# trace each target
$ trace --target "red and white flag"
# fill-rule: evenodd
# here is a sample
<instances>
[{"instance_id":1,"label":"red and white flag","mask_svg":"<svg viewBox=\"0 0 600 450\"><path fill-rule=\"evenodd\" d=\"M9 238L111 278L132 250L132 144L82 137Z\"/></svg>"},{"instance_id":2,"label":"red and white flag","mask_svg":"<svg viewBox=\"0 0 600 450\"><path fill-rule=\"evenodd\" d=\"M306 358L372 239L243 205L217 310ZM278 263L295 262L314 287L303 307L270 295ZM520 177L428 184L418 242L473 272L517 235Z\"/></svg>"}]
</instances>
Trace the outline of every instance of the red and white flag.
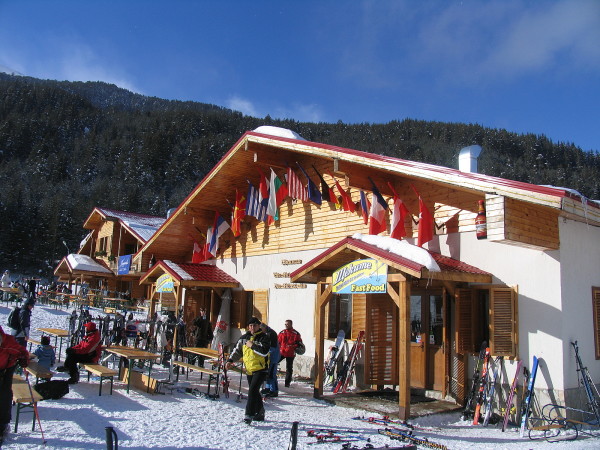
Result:
<instances>
[{"instance_id":1,"label":"red and white flag","mask_svg":"<svg viewBox=\"0 0 600 450\"><path fill-rule=\"evenodd\" d=\"M287 175L288 195L293 198L306 202L308 201L308 194L306 189L297 175L289 166L287 170Z\"/></svg>"},{"instance_id":2,"label":"red and white flag","mask_svg":"<svg viewBox=\"0 0 600 450\"><path fill-rule=\"evenodd\" d=\"M369 218L369 234L376 235L381 233L387 230L387 224L385 218L388 205L373 182L372 181L373 190L373 194L371 208Z\"/></svg>"},{"instance_id":3,"label":"red and white flag","mask_svg":"<svg viewBox=\"0 0 600 450\"><path fill-rule=\"evenodd\" d=\"M422 198L414 186L411 185L412 188L417 195L419 199L419 212L418 235L418 246L421 247L426 243L432 240L434 235L434 219Z\"/></svg>"}]
</instances>

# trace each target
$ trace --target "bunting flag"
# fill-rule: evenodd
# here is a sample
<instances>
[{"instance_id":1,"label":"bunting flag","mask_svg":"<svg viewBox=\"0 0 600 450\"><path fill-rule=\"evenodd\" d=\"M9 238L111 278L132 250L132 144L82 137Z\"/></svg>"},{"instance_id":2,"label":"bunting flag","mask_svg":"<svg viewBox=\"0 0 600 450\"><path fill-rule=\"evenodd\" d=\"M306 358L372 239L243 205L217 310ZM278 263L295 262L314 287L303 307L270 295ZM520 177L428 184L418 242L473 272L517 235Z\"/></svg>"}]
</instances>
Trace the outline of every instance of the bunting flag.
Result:
<instances>
[{"instance_id":1,"label":"bunting flag","mask_svg":"<svg viewBox=\"0 0 600 450\"><path fill-rule=\"evenodd\" d=\"M194 239L193 242L194 242L192 259L192 263L194 264L198 264L204 261L204 253L203 249L198 242Z\"/></svg>"},{"instance_id":2,"label":"bunting flag","mask_svg":"<svg viewBox=\"0 0 600 450\"><path fill-rule=\"evenodd\" d=\"M298 166L308 180L307 187L307 191L309 200L313 201L315 204L320 205L322 204L322 196L314 182L310 178L306 172L298 162L297 164Z\"/></svg>"},{"instance_id":3,"label":"bunting flag","mask_svg":"<svg viewBox=\"0 0 600 450\"><path fill-rule=\"evenodd\" d=\"M384 199L371 179L373 190L373 195L369 218L369 234L376 235L386 231L387 227L385 219L386 212L388 208L387 202Z\"/></svg>"},{"instance_id":4,"label":"bunting flag","mask_svg":"<svg viewBox=\"0 0 600 450\"><path fill-rule=\"evenodd\" d=\"M419 201L419 212L418 235L418 241L417 246L422 247L426 243L432 240L434 235L434 221L433 217L428 209L425 204L422 198L414 186L410 185L418 197Z\"/></svg>"},{"instance_id":5,"label":"bunting flag","mask_svg":"<svg viewBox=\"0 0 600 450\"><path fill-rule=\"evenodd\" d=\"M211 254L209 250L213 234L213 227L208 227L206 235L207 235L207 239L204 248L204 257L203 255L204 261L205 261L211 258Z\"/></svg>"},{"instance_id":6,"label":"bunting flag","mask_svg":"<svg viewBox=\"0 0 600 450\"><path fill-rule=\"evenodd\" d=\"M354 213L356 208L356 207L349 193L345 191L335 177L329 173L331 177L335 182L336 187L342 199L342 204L344 211L349 211Z\"/></svg>"},{"instance_id":7,"label":"bunting flag","mask_svg":"<svg viewBox=\"0 0 600 450\"><path fill-rule=\"evenodd\" d=\"M212 229L211 237L209 242L208 253L214 256L218 255L217 254L218 246L218 242L220 237L226 230L230 228L229 224L221 217L219 213L215 211L215 217Z\"/></svg>"},{"instance_id":8,"label":"bunting flag","mask_svg":"<svg viewBox=\"0 0 600 450\"><path fill-rule=\"evenodd\" d=\"M297 174L293 171L291 167L288 167L287 171L287 175L288 195L291 197L305 202L309 200L306 188L302 184Z\"/></svg>"},{"instance_id":9,"label":"bunting flag","mask_svg":"<svg viewBox=\"0 0 600 450\"><path fill-rule=\"evenodd\" d=\"M360 190L360 197L361 213L363 218L364 224L368 223L369 214L371 207L371 205L364 191Z\"/></svg>"},{"instance_id":10,"label":"bunting flag","mask_svg":"<svg viewBox=\"0 0 600 450\"><path fill-rule=\"evenodd\" d=\"M236 195L235 204L233 205L232 222L231 228L233 233L234 237L239 237L241 234L241 223L244 218L246 214L245 210L246 206L246 197L236 189Z\"/></svg>"},{"instance_id":11,"label":"bunting flag","mask_svg":"<svg viewBox=\"0 0 600 450\"><path fill-rule=\"evenodd\" d=\"M288 194L288 189L286 185L282 183L271 167L271 175L269 187L269 196L267 210L267 214L269 217L268 224L271 225L274 221L279 220L279 207Z\"/></svg>"},{"instance_id":12,"label":"bunting flag","mask_svg":"<svg viewBox=\"0 0 600 450\"><path fill-rule=\"evenodd\" d=\"M246 215L254 217L260 221L267 221L267 207L266 202L262 202L258 190L254 187L250 181L248 181L248 191L246 199Z\"/></svg>"},{"instance_id":13,"label":"bunting flag","mask_svg":"<svg viewBox=\"0 0 600 450\"><path fill-rule=\"evenodd\" d=\"M387 184L393 193L394 197L394 207L392 216L392 220L390 233L390 237L395 238L399 240L408 235L405 228L405 219L406 215L410 213L408 209L404 203L399 197L393 185L389 182Z\"/></svg>"},{"instance_id":14,"label":"bunting flag","mask_svg":"<svg viewBox=\"0 0 600 450\"><path fill-rule=\"evenodd\" d=\"M312 167L320 180L321 186L321 194L322 200L329 202L334 202L334 200L337 204L337 199L335 195L332 190L322 176L313 165Z\"/></svg>"},{"instance_id":15,"label":"bunting flag","mask_svg":"<svg viewBox=\"0 0 600 450\"><path fill-rule=\"evenodd\" d=\"M268 186L269 184L263 172L259 169L258 170L260 174L259 188L260 200L262 201L267 200L269 197L269 193Z\"/></svg>"}]
</instances>

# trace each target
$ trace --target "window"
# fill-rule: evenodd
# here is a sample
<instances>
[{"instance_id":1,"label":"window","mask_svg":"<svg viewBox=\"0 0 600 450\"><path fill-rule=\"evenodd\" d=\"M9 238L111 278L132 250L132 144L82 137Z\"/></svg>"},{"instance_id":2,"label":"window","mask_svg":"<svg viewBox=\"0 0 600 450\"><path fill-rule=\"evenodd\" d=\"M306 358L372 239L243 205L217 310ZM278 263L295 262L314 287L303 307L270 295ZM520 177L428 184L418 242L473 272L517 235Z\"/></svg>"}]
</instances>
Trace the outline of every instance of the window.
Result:
<instances>
[{"instance_id":1,"label":"window","mask_svg":"<svg viewBox=\"0 0 600 450\"><path fill-rule=\"evenodd\" d=\"M517 307L517 293L515 289L504 287L492 287L483 289L476 288L470 289L457 289L455 294L456 316L455 330L456 336L456 353L477 353L483 340L487 341L492 355L517 357L518 335L517 318L518 314Z\"/></svg>"},{"instance_id":2,"label":"window","mask_svg":"<svg viewBox=\"0 0 600 450\"><path fill-rule=\"evenodd\" d=\"M594 330L595 354L595 359L600 359L600 287L592 287L592 300L593 308Z\"/></svg>"},{"instance_id":3,"label":"window","mask_svg":"<svg viewBox=\"0 0 600 450\"><path fill-rule=\"evenodd\" d=\"M349 338L351 335L352 309L352 294L336 294L330 299L328 306L328 330L327 334L329 339L335 339L340 330L344 330L345 336Z\"/></svg>"}]
</instances>

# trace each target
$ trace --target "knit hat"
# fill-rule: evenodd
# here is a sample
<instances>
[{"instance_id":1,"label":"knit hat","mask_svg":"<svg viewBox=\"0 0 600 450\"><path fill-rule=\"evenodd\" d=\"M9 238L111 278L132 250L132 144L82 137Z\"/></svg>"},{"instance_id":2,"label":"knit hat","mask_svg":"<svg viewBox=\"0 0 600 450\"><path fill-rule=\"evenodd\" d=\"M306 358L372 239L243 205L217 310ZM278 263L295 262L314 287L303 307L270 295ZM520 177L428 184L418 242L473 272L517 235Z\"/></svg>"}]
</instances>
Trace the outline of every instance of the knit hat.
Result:
<instances>
[{"instance_id":1,"label":"knit hat","mask_svg":"<svg viewBox=\"0 0 600 450\"><path fill-rule=\"evenodd\" d=\"M35 304L35 300L30 298L31 299L26 300L23 305L24 306L34 306Z\"/></svg>"},{"instance_id":2,"label":"knit hat","mask_svg":"<svg viewBox=\"0 0 600 450\"><path fill-rule=\"evenodd\" d=\"M91 332L96 331L96 324L93 322L88 322L84 324L84 328L85 327L87 332Z\"/></svg>"},{"instance_id":3,"label":"knit hat","mask_svg":"<svg viewBox=\"0 0 600 450\"><path fill-rule=\"evenodd\" d=\"M255 324L255 325L259 325L261 324L260 320L255 317L253 317L248 321L248 325Z\"/></svg>"}]
</instances>

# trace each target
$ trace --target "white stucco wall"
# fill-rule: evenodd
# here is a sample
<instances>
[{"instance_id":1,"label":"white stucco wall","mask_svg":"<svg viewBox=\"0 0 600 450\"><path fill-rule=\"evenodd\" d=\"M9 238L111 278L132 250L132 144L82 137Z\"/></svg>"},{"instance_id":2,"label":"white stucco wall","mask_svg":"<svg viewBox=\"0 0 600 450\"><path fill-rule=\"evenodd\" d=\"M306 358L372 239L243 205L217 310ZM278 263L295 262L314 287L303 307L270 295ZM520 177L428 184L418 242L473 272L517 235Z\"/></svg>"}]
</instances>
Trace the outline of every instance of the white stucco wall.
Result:
<instances>
[{"instance_id":1,"label":"white stucco wall","mask_svg":"<svg viewBox=\"0 0 600 450\"><path fill-rule=\"evenodd\" d=\"M576 340L578 341L580 355L584 364L588 369L592 378L596 383L600 382L600 361L595 359L595 352L593 328L592 286L600 286L600 228L569 220L561 220L559 229L561 245L560 253L561 265L562 299L565 311L563 322L563 336L562 351L564 356L566 387L571 388L577 387L577 377L574 350L570 343Z\"/></svg>"}]
</instances>

